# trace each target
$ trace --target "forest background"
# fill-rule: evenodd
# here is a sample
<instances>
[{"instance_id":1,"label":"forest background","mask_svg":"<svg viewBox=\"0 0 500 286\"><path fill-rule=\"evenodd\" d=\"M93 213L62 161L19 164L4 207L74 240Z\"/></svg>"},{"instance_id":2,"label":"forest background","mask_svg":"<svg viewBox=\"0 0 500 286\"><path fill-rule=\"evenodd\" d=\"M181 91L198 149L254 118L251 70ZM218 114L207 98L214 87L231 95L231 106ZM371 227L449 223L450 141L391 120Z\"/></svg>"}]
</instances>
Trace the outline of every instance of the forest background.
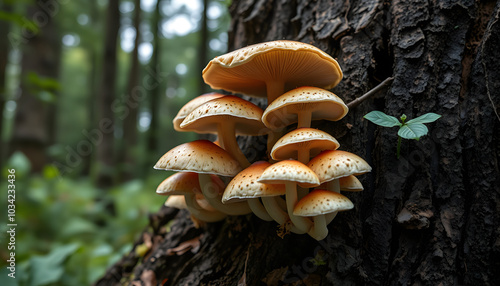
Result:
<instances>
[{"instance_id":1,"label":"forest background","mask_svg":"<svg viewBox=\"0 0 500 286\"><path fill-rule=\"evenodd\" d=\"M227 51L228 1L114 0L85 1L51 0L2 0L0 4L0 137L1 202L0 245L0 285L88 285L103 275L108 267L130 250L134 241L147 223L148 215L162 207L165 198L155 195L156 186L170 174L153 170L152 166L162 154L177 145L195 139L195 134L174 132L171 121L180 107L190 99L209 91L201 77L201 71L210 59ZM16 235L15 240L16 279L9 279L6 262L9 258L8 207L11 202L15 204ZM9 201L6 191L10 183L15 185L15 201ZM8 182L9 170L15 170L15 181Z\"/></svg>"}]
</instances>

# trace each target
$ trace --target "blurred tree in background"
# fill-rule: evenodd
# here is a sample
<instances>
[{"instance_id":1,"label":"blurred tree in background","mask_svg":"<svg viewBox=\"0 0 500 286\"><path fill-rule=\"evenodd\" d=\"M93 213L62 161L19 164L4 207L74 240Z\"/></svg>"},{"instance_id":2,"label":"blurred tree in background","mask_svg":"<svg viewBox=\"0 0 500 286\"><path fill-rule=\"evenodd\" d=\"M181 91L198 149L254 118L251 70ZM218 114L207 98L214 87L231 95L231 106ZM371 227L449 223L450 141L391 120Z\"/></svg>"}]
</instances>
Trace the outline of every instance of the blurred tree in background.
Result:
<instances>
[{"instance_id":1,"label":"blurred tree in background","mask_svg":"<svg viewBox=\"0 0 500 286\"><path fill-rule=\"evenodd\" d=\"M208 90L201 78L201 70L210 59L226 51L229 20L226 1L114 0L85 1L45 0L3 0L0 4L0 151L1 188L6 185L7 169L16 168L16 218L18 223L16 257L18 264L19 285L88 284L102 274L130 245L145 223L148 213L157 210L164 203L154 195L155 186L168 174L153 171L152 166L164 152L181 143L194 139L195 134L174 132L171 121L181 106L191 99ZM5 270L2 263L0 285L7 285ZM6 248L0 248L3 264L8 256ZM112 204L115 214L105 211ZM0 200L5 206L7 197L2 195ZM5 237L2 222L2 242ZM7 213L0 216L4 222ZM41 277L49 271L54 274Z\"/></svg>"}]
</instances>

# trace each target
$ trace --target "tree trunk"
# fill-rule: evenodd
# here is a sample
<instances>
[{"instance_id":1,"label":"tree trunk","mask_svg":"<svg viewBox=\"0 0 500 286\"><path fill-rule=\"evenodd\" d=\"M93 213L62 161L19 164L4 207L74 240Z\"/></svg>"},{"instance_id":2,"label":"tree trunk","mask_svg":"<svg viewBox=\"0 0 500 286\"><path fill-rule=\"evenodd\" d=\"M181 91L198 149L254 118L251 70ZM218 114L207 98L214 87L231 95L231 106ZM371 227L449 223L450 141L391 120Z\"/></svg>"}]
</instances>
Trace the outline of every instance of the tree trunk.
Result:
<instances>
[{"instance_id":1,"label":"tree trunk","mask_svg":"<svg viewBox=\"0 0 500 286\"><path fill-rule=\"evenodd\" d=\"M0 151L0 169L2 169L4 160L5 152L5 143L3 138L4 116L4 110L7 99L6 78L6 70L8 61L8 57L10 49L9 44L8 37L10 30L10 23L7 21L0 21L0 38L5 40L0 41ZM6 13L12 13L12 7L10 3L4 3L0 5L0 9Z\"/></svg>"},{"instance_id":2,"label":"tree trunk","mask_svg":"<svg viewBox=\"0 0 500 286\"><path fill-rule=\"evenodd\" d=\"M119 159L121 163L120 181L126 181L134 178L134 173L136 173L137 146L137 121L140 98L145 97L142 93L146 91L139 84L139 73L140 68L138 56L138 51L140 35L140 14L141 16L140 0L135 0L134 3L135 8L134 13L133 25L136 32L133 49L130 56L131 62L126 92L124 100L126 108L128 112L123 114L121 119L123 120L123 144L120 151Z\"/></svg>"},{"instance_id":3,"label":"tree trunk","mask_svg":"<svg viewBox=\"0 0 500 286\"><path fill-rule=\"evenodd\" d=\"M184 211L180 211L168 232L154 225L136 244L154 242L147 256L132 259L134 251L113 267L97 284L108 285L130 280L136 285L351 285L500 285L500 189L498 161L500 150L500 118L498 114L500 99L500 48L500 1L326 1L243 1L233 1L230 10L233 18L229 40L230 50L258 42L279 39L296 40L312 44L337 58L344 73L344 79L333 91L347 102L352 101L389 76L395 77L392 84L377 96L352 109L340 122L317 122L313 126L328 131L338 139L341 149L355 153L366 159L373 168L373 172L360 177L365 188L363 192L346 194L356 206L352 211L339 213L330 225L328 238L318 242L305 235L288 235L283 239L276 236L276 224L259 220L255 216L233 217L219 223L208 224L206 228L195 229ZM430 132L418 141L403 141L400 160L396 156L397 129L378 127L361 118L371 110L379 110L397 117L405 113L410 119L431 111L443 117L429 126ZM247 154L262 154L264 143L257 138L241 142Z\"/></svg>"},{"instance_id":4,"label":"tree trunk","mask_svg":"<svg viewBox=\"0 0 500 286\"><path fill-rule=\"evenodd\" d=\"M161 82L155 79L149 88L149 99L151 119L147 137L147 152L148 154L146 162L153 160L152 156L157 156L158 148L158 140L160 132L159 115ZM150 62L149 69L153 75L158 75L160 70L158 65L161 61L161 38L160 40L161 32L161 17L160 13L161 5L161 0L158 0L156 4L154 13L151 22L153 37L153 53Z\"/></svg>"},{"instance_id":5,"label":"tree trunk","mask_svg":"<svg viewBox=\"0 0 500 286\"><path fill-rule=\"evenodd\" d=\"M200 43L198 47L198 67L201 72L204 68L208 62L207 57L209 46L208 47L209 36L208 23L207 14L210 1L208 0L203 0L203 7L200 24L201 25L200 30ZM199 83L198 92L200 95L206 93L208 87L201 77L199 78L198 85Z\"/></svg>"},{"instance_id":6,"label":"tree trunk","mask_svg":"<svg viewBox=\"0 0 500 286\"><path fill-rule=\"evenodd\" d=\"M96 185L101 188L107 188L112 185L114 173L114 132L115 122L113 108L116 108L115 104L116 89L115 85L116 79L117 53L117 41L120 21L119 4L119 0L109 0L108 5L106 27L104 46L104 51L102 73L102 79L98 98L99 102L99 120L97 128L102 135L102 139L97 146L97 159L98 163L97 180Z\"/></svg>"},{"instance_id":7,"label":"tree trunk","mask_svg":"<svg viewBox=\"0 0 500 286\"><path fill-rule=\"evenodd\" d=\"M27 18L32 20L37 24L39 29L38 33L29 32L23 35L23 50L21 68L21 95L17 101L17 107L10 147L11 152L20 151L24 153L31 162L31 170L39 173L47 162L46 147L53 141L54 129L51 125L55 123L54 118L55 100L44 100L45 95L42 93L48 92L55 94L57 88L47 86L43 82L49 81L54 82L58 77L61 53L61 40L52 13L54 12L46 7L52 7L45 1L40 1L36 5L28 6Z\"/></svg>"}]
</instances>

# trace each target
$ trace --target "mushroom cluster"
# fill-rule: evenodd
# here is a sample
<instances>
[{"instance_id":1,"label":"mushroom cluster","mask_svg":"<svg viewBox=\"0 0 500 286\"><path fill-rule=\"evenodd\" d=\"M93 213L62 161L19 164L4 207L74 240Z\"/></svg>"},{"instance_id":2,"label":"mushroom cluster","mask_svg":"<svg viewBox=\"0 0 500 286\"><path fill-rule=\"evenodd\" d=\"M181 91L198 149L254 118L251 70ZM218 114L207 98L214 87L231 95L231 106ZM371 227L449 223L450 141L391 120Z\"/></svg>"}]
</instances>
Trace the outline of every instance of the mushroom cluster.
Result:
<instances>
[{"instance_id":1,"label":"mushroom cluster","mask_svg":"<svg viewBox=\"0 0 500 286\"><path fill-rule=\"evenodd\" d=\"M243 215L252 213L261 219L279 223L278 235L282 236L291 232L301 234L306 233L318 241L324 239L328 233L327 225L335 218L337 212L352 209L354 204L340 191L360 191L364 189L356 176L369 172L371 168L366 161L354 154L339 150L340 145L336 139L328 133L311 127L311 120L339 121L347 114L348 108L340 98L328 90L337 85L343 77L342 72L336 60L316 47L304 43L291 41L272 41L246 47L212 59L203 71L203 80L214 89L220 89L233 93L267 98L267 108L263 110L254 104L237 96L212 93L199 96L187 103L173 120L175 131L217 134L217 141L198 140L180 145L165 153L155 165L155 169L178 171L158 185L157 194L170 196L166 204L173 207L187 209L196 225L222 220L229 215ZM250 162L236 142L236 135L250 136L267 135L269 161Z\"/></svg>"}]
</instances>

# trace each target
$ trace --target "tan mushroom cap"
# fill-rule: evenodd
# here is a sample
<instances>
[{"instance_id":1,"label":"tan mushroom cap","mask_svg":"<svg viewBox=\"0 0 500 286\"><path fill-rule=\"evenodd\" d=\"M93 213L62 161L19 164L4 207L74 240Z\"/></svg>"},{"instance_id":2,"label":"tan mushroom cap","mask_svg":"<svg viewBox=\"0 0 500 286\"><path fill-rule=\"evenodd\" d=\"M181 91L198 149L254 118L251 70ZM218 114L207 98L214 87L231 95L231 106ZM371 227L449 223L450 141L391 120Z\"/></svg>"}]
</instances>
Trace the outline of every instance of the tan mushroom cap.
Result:
<instances>
[{"instance_id":1,"label":"tan mushroom cap","mask_svg":"<svg viewBox=\"0 0 500 286\"><path fill-rule=\"evenodd\" d=\"M199 106L210 100L224 96L224 95L217 93L206 93L208 94L203 94L194 98L187 103L179 110L177 114L173 120L173 126L176 131L187 131L180 128L180 125L187 115L190 113Z\"/></svg>"},{"instance_id":2,"label":"tan mushroom cap","mask_svg":"<svg viewBox=\"0 0 500 286\"><path fill-rule=\"evenodd\" d=\"M346 197L338 193L325 190L316 189L312 191L301 199L294 207L293 214L297 216L316 216L330 213L340 211L348 210L354 207L353 203Z\"/></svg>"},{"instance_id":3,"label":"tan mushroom cap","mask_svg":"<svg viewBox=\"0 0 500 286\"><path fill-rule=\"evenodd\" d=\"M182 130L194 131L198 133L218 133L218 124L223 124L228 123L235 124L235 135L264 135L266 128L261 121L263 110L256 105L250 102L235 96L228 95L208 101L194 109L183 121L180 126Z\"/></svg>"},{"instance_id":4,"label":"tan mushroom cap","mask_svg":"<svg viewBox=\"0 0 500 286\"><path fill-rule=\"evenodd\" d=\"M263 161L258 161L242 171L232 179L226 187L222 200L223 203L228 202L237 201L241 199L264 197L269 196L279 196L285 194L285 188L283 184L265 184L257 181L266 168L270 166L270 163Z\"/></svg>"},{"instance_id":5,"label":"tan mushroom cap","mask_svg":"<svg viewBox=\"0 0 500 286\"><path fill-rule=\"evenodd\" d=\"M223 149L208 140L198 140L191 142L182 144L172 149L163 155L155 165L153 168L163 170L182 171L186 171L199 173L212 174L224 176L234 176L242 169L238 162L234 159Z\"/></svg>"},{"instance_id":6,"label":"tan mushroom cap","mask_svg":"<svg viewBox=\"0 0 500 286\"><path fill-rule=\"evenodd\" d=\"M239 93L257 97L269 97L270 85L278 83L280 91L274 98L288 90L305 85L317 86L327 89L332 88L338 84L343 76L341 69L336 60L321 50L311 45L294 41L282 40L278 41L266 42L245 47L217 57L210 61L203 71L203 80L214 89L223 89L235 93Z\"/></svg>"},{"instance_id":7,"label":"tan mushroom cap","mask_svg":"<svg viewBox=\"0 0 500 286\"><path fill-rule=\"evenodd\" d=\"M303 114L310 113L310 120L324 120L337 121L343 118L348 113L348 107L337 95L327 90L309 86L304 86L292 90L280 96L267 107L263 114L262 121L268 127L273 130L288 126L299 121L299 114ZM298 126L301 127L309 127L307 126Z\"/></svg>"},{"instance_id":8,"label":"tan mushroom cap","mask_svg":"<svg viewBox=\"0 0 500 286\"><path fill-rule=\"evenodd\" d=\"M324 150L336 150L340 145L334 137L323 131L312 128L297 128L280 138L276 143L270 153L273 160L283 160L291 158L298 158L298 151L300 150L309 149L309 157L314 157Z\"/></svg>"},{"instance_id":9,"label":"tan mushroom cap","mask_svg":"<svg viewBox=\"0 0 500 286\"><path fill-rule=\"evenodd\" d=\"M185 198L183 195L170 195L165 202L164 205L168 207L179 209L187 209Z\"/></svg>"},{"instance_id":10,"label":"tan mushroom cap","mask_svg":"<svg viewBox=\"0 0 500 286\"><path fill-rule=\"evenodd\" d=\"M337 179L339 180L339 187L340 191L344 191L355 192L363 191L364 189L363 185L361 183L358 178L353 175L348 176ZM319 189L327 189L328 187L328 182L325 182L316 188Z\"/></svg>"},{"instance_id":11,"label":"tan mushroom cap","mask_svg":"<svg viewBox=\"0 0 500 286\"><path fill-rule=\"evenodd\" d=\"M360 175L371 171L372 169L364 159L350 152L338 150L327 150L322 152L312 159L307 165L312 170L317 174L321 183L344 177L351 175Z\"/></svg>"},{"instance_id":12,"label":"tan mushroom cap","mask_svg":"<svg viewBox=\"0 0 500 286\"><path fill-rule=\"evenodd\" d=\"M198 181L198 174L193 172L179 172L170 176L161 182L156 189L156 193L160 195L182 195L197 194L201 194L201 192Z\"/></svg>"},{"instance_id":13,"label":"tan mushroom cap","mask_svg":"<svg viewBox=\"0 0 500 286\"><path fill-rule=\"evenodd\" d=\"M319 185L319 180L316 174L309 168L304 164L298 161L294 160L284 160L273 164L265 169L258 181L259 182L267 184L284 184L288 182L296 182L299 186L307 188L317 186Z\"/></svg>"}]
</instances>

